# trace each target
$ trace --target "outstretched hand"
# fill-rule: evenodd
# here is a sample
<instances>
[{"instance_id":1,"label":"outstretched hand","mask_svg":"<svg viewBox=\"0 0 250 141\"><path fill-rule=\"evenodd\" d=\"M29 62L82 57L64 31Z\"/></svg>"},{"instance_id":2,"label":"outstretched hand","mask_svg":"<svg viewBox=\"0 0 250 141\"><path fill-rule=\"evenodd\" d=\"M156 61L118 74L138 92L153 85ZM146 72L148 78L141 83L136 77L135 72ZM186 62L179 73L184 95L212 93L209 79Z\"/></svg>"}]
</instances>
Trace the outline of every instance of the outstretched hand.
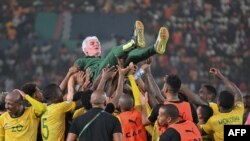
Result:
<instances>
[{"instance_id":1,"label":"outstretched hand","mask_svg":"<svg viewBox=\"0 0 250 141\"><path fill-rule=\"evenodd\" d=\"M117 72L115 68L114 67L114 66L110 67L107 67L102 70L102 78L106 80L107 80L113 77Z\"/></svg>"},{"instance_id":2,"label":"outstretched hand","mask_svg":"<svg viewBox=\"0 0 250 141\"><path fill-rule=\"evenodd\" d=\"M147 59L146 59L145 63L149 65L151 64L153 59L152 60L152 56L150 57Z\"/></svg>"},{"instance_id":3,"label":"outstretched hand","mask_svg":"<svg viewBox=\"0 0 250 141\"><path fill-rule=\"evenodd\" d=\"M77 84L81 85L82 84L84 83L84 80L86 76L84 71L79 71L78 73L77 71L75 78L76 76L76 80Z\"/></svg>"},{"instance_id":4,"label":"outstretched hand","mask_svg":"<svg viewBox=\"0 0 250 141\"><path fill-rule=\"evenodd\" d=\"M137 66L133 64L133 63L132 61L129 65L129 70L128 74L134 74L138 68Z\"/></svg>"},{"instance_id":5,"label":"outstretched hand","mask_svg":"<svg viewBox=\"0 0 250 141\"><path fill-rule=\"evenodd\" d=\"M119 74L120 75L124 76L127 75L130 69L128 65L126 68L120 67L118 64L117 66Z\"/></svg>"},{"instance_id":6,"label":"outstretched hand","mask_svg":"<svg viewBox=\"0 0 250 141\"><path fill-rule=\"evenodd\" d=\"M210 68L209 73L219 78L222 78L223 76L219 69L215 68Z\"/></svg>"},{"instance_id":7,"label":"outstretched hand","mask_svg":"<svg viewBox=\"0 0 250 141\"><path fill-rule=\"evenodd\" d=\"M87 68L85 73L85 77L83 78L85 78L83 84L81 86L82 89L85 89L91 87L92 83L90 79L91 77L90 68Z\"/></svg>"},{"instance_id":8,"label":"outstretched hand","mask_svg":"<svg viewBox=\"0 0 250 141\"><path fill-rule=\"evenodd\" d=\"M76 66L73 66L69 68L68 73L72 75L73 74L80 70L80 68Z\"/></svg>"}]
</instances>

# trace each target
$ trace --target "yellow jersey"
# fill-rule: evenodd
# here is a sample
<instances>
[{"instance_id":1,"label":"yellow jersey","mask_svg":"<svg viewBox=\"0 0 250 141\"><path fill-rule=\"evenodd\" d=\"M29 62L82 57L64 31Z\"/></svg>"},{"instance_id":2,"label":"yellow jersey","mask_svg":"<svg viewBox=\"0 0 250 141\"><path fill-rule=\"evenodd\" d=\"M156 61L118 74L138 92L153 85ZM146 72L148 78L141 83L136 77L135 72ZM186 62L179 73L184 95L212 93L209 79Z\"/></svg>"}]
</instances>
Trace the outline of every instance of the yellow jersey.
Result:
<instances>
[{"instance_id":1,"label":"yellow jersey","mask_svg":"<svg viewBox=\"0 0 250 141\"><path fill-rule=\"evenodd\" d=\"M62 102L60 103L52 104L48 106L46 112L42 115L41 120L41 130L42 136L44 141L64 141L65 127L65 116L66 112L72 111L74 110L76 106L75 102Z\"/></svg>"},{"instance_id":2,"label":"yellow jersey","mask_svg":"<svg viewBox=\"0 0 250 141\"><path fill-rule=\"evenodd\" d=\"M213 102L209 102L209 106L211 107L213 111L213 115L215 115L219 113L220 113L218 107L218 105L217 104Z\"/></svg>"},{"instance_id":3,"label":"yellow jersey","mask_svg":"<svg viewBox=\"0 0 250 141\"><path fill-rule=\"evenodd\" d=\"M208 120L206 124L202 125L202 129L208 134L213 134L213 137L215 141L223 141L224 133L224 125L241 125L243 120L244 106L243 102L239 101L237 102L236 102L234 107L232 111L227 113L219 113L214 115Z\"/></svg>"},{"instance_id":4,"label":"yellow jersey","mask_svg":"<svg viewBox=\"0 0 250 141\"><path fill-rule=\"evenodd\" d=\"M24 112L20 117L14 118L11 117L8 112L3 113L0 117L0 137L4 137L5 141L11 141L15 140L22 141L28 141L26 140L32 141L36 141L37 139L37 134L38 126L40 118L39 118L36 116L35 111L33 107L26 107Z\"/></svg>"},{"instance_id":5,"label":"yellow jersey","mask_svg":"<svg viewBox=\"0 0 250 141\"><path fill-rule=\"evenodd\" d=\"M152 137L152 139L150 140L155 141L159 141L160 137L159 129L157 128L159 128L158 123L156 120L153 127L152 135L151 133Z\"/></svg>"},{"instance_id":6,"label":"yellow jersey","mask_svg":"<svg viewBox=\"0 0 250 141\"><path fill-rule=\"evenodd\" d=\"M83 106L82 108L78 109L75 111L74 112L72 119L75 119L80 116L87 112L87 111Z\"/></svg>"}]
</instances>

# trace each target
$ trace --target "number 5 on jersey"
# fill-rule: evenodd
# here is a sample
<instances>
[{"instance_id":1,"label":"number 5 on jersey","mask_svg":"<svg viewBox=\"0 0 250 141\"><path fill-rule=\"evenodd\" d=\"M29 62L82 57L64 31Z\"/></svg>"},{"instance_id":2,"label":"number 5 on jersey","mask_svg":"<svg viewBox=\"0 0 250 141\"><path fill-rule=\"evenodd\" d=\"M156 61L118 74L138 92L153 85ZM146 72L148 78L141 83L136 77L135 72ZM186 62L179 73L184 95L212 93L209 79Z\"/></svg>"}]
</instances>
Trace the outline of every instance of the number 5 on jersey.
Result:
<instances>
[{"instance_id":1,"label":"number 5 on jersey","mask_svg":"<svg viewBox=\"0 0 250 141\"><path fill-rule=\"evenodd\" d=\"M42 118L42 130L46 130L46 132L43 132L42 135L44 140L47 140L49 136L49 130L47 125L46 124L47 118ZM44 134L45 133L47 134Z\"/></svg>"}]
</instances>

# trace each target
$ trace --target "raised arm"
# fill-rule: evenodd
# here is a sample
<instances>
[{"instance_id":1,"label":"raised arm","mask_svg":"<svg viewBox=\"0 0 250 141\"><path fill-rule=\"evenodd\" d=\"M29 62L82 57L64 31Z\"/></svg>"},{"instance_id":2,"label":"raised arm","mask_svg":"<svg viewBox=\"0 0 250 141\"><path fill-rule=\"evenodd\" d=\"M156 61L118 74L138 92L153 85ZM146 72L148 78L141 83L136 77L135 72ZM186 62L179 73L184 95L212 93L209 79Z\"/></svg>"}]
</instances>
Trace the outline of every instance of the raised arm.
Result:
<instances>
[{"instance_id":1,"label":"raised arm","mask_svg":"<svg viewBox=\"0 0 250 141\"><path fill-rule=\"evenodd\" d=\"M78 71L79 71L79 67L78 67L74 65L75 66L70 67L69 70L63 80L60 84L59 86L62 91L64 91L66 89L70 76Z\"/></svg>"},{"instance_id":2,"label":"raised arm","mask_svg":"<svg viewBox=\"0 0 250 141\"><path fill-rule=\"evenodd\" d=\"M150 106L153 107L158 104L159 104L159 102L156 98L154 92L155 94L155 92L150 85L150 80L147 78L145 78L145 92L146 90L149 94L148 97Z\"/></svg>"},{"instance_id":3,"label":"raised arm","mask_svg":"<svg viewBox=\"0 0 250 141\"><path fill-rule=\"evenodd\" d=\"M157 103L162 103L166 100L165 99L162 95L160 89L155 81L155 80L151 72L150 65L148 64L144 64L142 67L143 71L144 69L145 75L145 82L147 82L147 86L146 89L150 95L153 95L148 97L152 97L152 96L159 102ZM151 99L150 101L152 101Z\"/></svg>"},{"instance_id":4,"label":"raised arm","mask_svg":"<svg viewBox=\"0 0 250 141\"><path fill-rule=\"evenodd\" d=\"M80 71L70 76L68 83L68 88L67 101L72 101L73 99L73 98L75 91L75 84L78 84L80 86L84 83L85 79L85 73L82 71Z\"/></svg>"},{"instance_id":5,"label":"raised arm","mask_svg":"<svg viewBox=\"0 0 250 141\"><path fill-rule=\"evenodd\" d=\"M141 107L142 121L143 125L148 125L152 123L148 120L147 103L148 105L148 94L146 91L145 95L140 95Z\"/></svg>"},{"instance_id":6,"label":"raised arm","mask_svg":"<svg viewBox=\"0 0 250 141\"><path fill-rule=\"evenodd\" d=\"M84 78L84 82L83 80L82 84L80 84L79 92L80 91L85 91L85 90L90 88L93 83L92 83L90 79L91 79L91 75L90 68L87 68L85 72L85 76L81 78Z\"/></svg>"},{"instance_id":7,"label":"raised arm","mask_svg":"<svg viewBox=\"0 0 250 141\"><path fill-rule=\"evenodd\" d=\"M36 116L39 117L46 111L46 106L42 103L34 99L28 95L26 94L22 91L18 89L14 89L19 92L21 96L25 99L31 104L34 109Z\"/></svg>"},{"instance_id":8,"label":"raised arm","mask_svg":"<svg viewBox=\"0 0 250 141\"><path fill-rule=\"evenodd\" d=\"M113 74L112 74L110 79L106 82L105 89L105 90L107 97L112 97L110 96L114 95L115 92L118 84L118 73L116 72L118 72L117 68Z\"/></svg>"},{"instance_id":9,"label":"raised arm","mask_svg":"<svg viewBox=\"0 0 250 141\"><path fill-rule=\"evenodd\" d=\"M99 74L95 80L94 80L92 85L90 89L92 90L96 90L99 84L102 77L102 74Z\"/></svg>"},{"instance_id":10,"label":"raised arm","mask_svg":"<svg viewBox=\"0 0 250 141\"><path fill-rule=\"evenodd\" d=\"M146 91L145 84L143 80L141 79L143 78L139 78L136 80L136 84L137 83L140 90L145 91Z\"/></svg>"},{"instance_id":11,"label":"raised arm","mask_svg":"<svg viewBox=\"0 0 250 141\"><path fill-rule=\"evenodd\" d=\"M241 101L243 100L242 96L243 97L241 92L239 88L232 82L225 77L220 71L219 69L215 68L211 68L209 71L210 73L218 78L223 81L223 82L230 91L231 91L235 98L235 101Z\"/></svg>"},{"instance_id":12,"label":"raised arm","mask_svg":"<svg viewBox=\"0 0 250 141\"><path fill-rule=\"evenodd\" d=\"M128 72L129 71L129 67L123 68L119 66L117 66L119 74L118 83L115 93L114 97L113 95L112 98L111 97L110 102L114 104L117 109L118 106L118 101L120 97L123 93L124 80L125 76Z\"/></svg>"},{"instance_id":13,"label":"raised arm","mask_svg":"<svg viewBox=\"0 0 250 141\"><path fill-rule=\"evenodd\" d=\"M105 67L102 71L102 74L99 85L98 85L97 89L102 90L104 90L106 82L113 76L116 71L115 71L114 67L107 67L106 69Z\"/></svg>"},{"instance_id":14,"label":"raised arm","mask_svg":"<svg viewBox=\"0 0 250 141\"><path fill-rule=\"evenodd\" d=\"M72 101L73 100L73 96L75 91L74 89L75 83L75 79L76 73L75 75L71 75L68 81L68 90L67 88L68 91L66 99L66 101Z\"/></svg>"},{"instance_id":15,"label":"raised arm","mask_svg":"<svg viewBox=\"0 0 250 141\"><path fill-rule=\"evenodd\" d=\"M189 102L199 105L207 105L207 106L209 105L207 101L206 103L206 101L201 99L198 94L196 94L193 92L186 86L182 84L180 89L180 93L181 92L188 98Z\"/></svg>"},{"instance_id":16,"label":"raised arm","mask_svg":"<svg viewBox=\"0 0 250 141\"><path fill-rule=\"evenodd\" d=\"M133 95L135 103L135 107L138 108L136 107L141 106L140 97L140 92L138 87L135 81L135 79L133 73L135 71L131 69L135 67L134 66L133 63L131 63L129 64L130 70L130 71L128 75L128 79L129 79L132 90Z\"/></svg>"}]
</instances>

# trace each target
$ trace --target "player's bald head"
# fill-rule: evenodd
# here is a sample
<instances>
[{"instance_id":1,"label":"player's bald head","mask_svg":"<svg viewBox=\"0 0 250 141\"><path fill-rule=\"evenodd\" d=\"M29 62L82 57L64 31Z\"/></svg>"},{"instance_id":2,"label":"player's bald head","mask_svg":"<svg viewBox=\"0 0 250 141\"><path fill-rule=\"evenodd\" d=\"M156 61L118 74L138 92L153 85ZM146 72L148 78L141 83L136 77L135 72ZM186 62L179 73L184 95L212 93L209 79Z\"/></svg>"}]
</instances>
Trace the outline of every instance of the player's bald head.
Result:
<instances>
[{"instance_id":1,"label":"player's bald head","mask_svg":"<svg viewBox=\"0 0 250 141\"><path fill-rule=\"evenodd\" d=\"M104 91L102 90L97 90L93 92L91 96L91 100L90 100L92 105L104 105L106 100L106 95Z\"/></svg>"},{"instance_id":2,"label":"player's bald head","mask_svg":"<svg viewBox=\"0 0 250 141\"><path fill-rule=\"evenodd\" d=\"M119 99L119 105L122 111L127 111L133 108L134 106L134 101L132 97L133 96L131 96L127 94L123 94Z\"/></svg>"},{"instance_id":3,"label":"player's bald head","mask_svg":"<svg viewBox=\"0 0 250 141\"><path fill-rule=\"evenodd\" d=\"M6 99L10 99L14 102L20 102L22 100L22 96L21 95L18 91L15 90L11 92L6 95Z\"/></svg>"}]
</instances>

